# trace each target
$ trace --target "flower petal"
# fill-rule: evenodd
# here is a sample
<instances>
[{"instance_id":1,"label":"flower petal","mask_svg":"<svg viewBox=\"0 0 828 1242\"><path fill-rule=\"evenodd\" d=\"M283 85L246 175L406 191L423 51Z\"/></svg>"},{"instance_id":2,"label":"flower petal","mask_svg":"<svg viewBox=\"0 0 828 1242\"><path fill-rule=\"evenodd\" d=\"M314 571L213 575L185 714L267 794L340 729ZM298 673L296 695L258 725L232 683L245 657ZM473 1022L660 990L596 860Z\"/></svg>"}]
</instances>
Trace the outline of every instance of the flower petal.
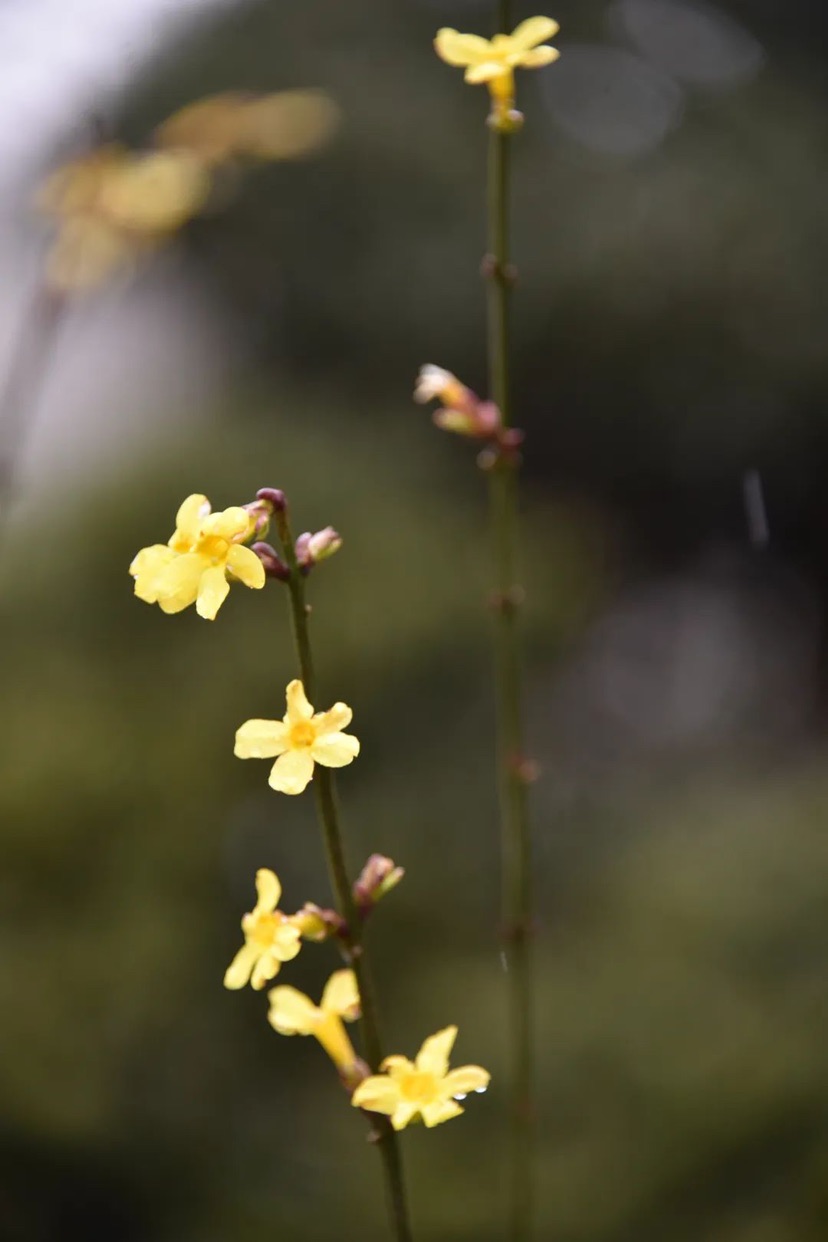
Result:
<instances>
[{"instance_id":1,"label":"flower petal","mask_svg":"<svg viewBox=\"0 0 828 1242\"><path fill-rule=\"evenodd\" d=\"M312 778L314 762L308 750L290 750L278 757L271 770L268 783L275 790L290 795L297 795L302 793Z\"/></svg>"},{"instance_id":2,"label":"flower petal","mask_svg":"<svg viewBox=\"0 0 828 1242\"><path fill-rule=\"evenodd\" d=\"M283 985L275 988L268 993L270 1007L267 1020L278 1032L286 1035L299 1034L312 1034L322 1015L320 1011L311 1001L309 997L295 988Z\"/></svg>"},{"instance_id":3,"label":"flower petal","mask_svg":"<svg viewBox=\"0 0 828 1242\"><path fill-rule=\"evenodd\" d=\"M283 754L288 747L287 728L282 721L275 721L260 719L252 719L247 721L236 731L234 753L238 757L244 759L255 758L268 759Z\"/></svg>"},{"instance_id":4,"label":"flower petal","mask_svg":"<svg viewBox=\"0 0 828 1242\"><path fill-rule=\"evenodd\" d=\"M511 77L511 72L508 68L504 70L504 64L499 61L490 60L482 62L468 68L464 76L465 81L470 84L480 84L502 78Z\"/></svg>"},{"instance_id":5,"label":"flower petal","mask_svg":"<svg viewBox=\"0 0 828 1242\"><path fill-rule=\"evenodd\" d=\"M233 573L245 586L255 589L261 589L265 584L265 572L263 563L252 549L240 544L234 544L229 550L227 556L227 565Z\"/></svg>"},{"instance_id":6,"label":"flower petal","mask_svg":"<svg viewBox=\"0 0 828 1242\"><path fill-rule=\"evenodd\" d=\"M479 36L471 34L463 34L452 28L441 28L435 37L434 46L439 57L452 66L459 67L478 63L491 55L491 45L489 41Z\"/></svg>"},{"instance_id":7,"label":"flower petal","mask_svg":"<svg viewBox=\"0 0 828 1242\"><path fill-rule=\"evenodd\" d=\"M251 977L251 985L253 989L259 991L278 974L281 967L281 959L271 950L266 950L258 959L254 965Z\"/></svg>"},{"instance_id":8,"label":"flower petal","mask_svg":"<svg viewBox=\"0 0 828 1242\"><path fill-rule=\"evenodd\" d=\"M289 917L283 916L284 921L280 924L275 933L272 949L273 954L282 962L290 961L298 955L302 946L302 938L300 930Z\"/></svg>"},{"instance_id":9,"label":"flower petal","mask_svg":"<svg viewBox=\"0 0 828 1242\"><path fill-rule=\"evenodd\" d=\"M286 689L287 719L292 723L304 720L310 720L313 716L314 712L306 697L302 681L294 678L288 685Z\"/></svg>"},{"instance_id":10,"label":"flower petal","mask_svg":"<svg viewBox=\"0 0 828 1242\"><path fill-rule=\"evenodd\" d=\"M420 1104L407 1101L400 1101L397 1107L391 1117L392 1125L395 1130L401 1130L407 1126L414 1118L420 1110Z\"/></svg>"},{"instance_id":11,"label":"flower petal","mask_svg":"<svg viewBox=\"0 0 828 1242\"><path fill-rule=\"evenodd\" d=\"M541 67L554 62L559 58L560 53L556 48L549 46L541 46L522 54L517 64L525 68L532 68Z\"/></svg>"},{"instance_id":12,"label":"flower petal","mask_svg":"<svg viewBox=\"0 0 828 1242\"><path fill-rule=\"evenodd\" d=\"M205 535L219 537L230 541L241 535L246 534L251 524L250 514L243 508L239 506L234 506L210 515L202 524L202 530Z\"/></svg>"},{"instance_id":13,"label":"flower petal","mask_svg":"<svg viewBox=\"0 0 828 1242\"><path fill-rule=\"evenodd\" d=\"M456 1024L445 1028L425 1040L416 1059L416 1067L418 1072L429 1073L440 1079L447 1074L450 1053L456 1037L458 1029Z\"/></svg>"},{"instance_id":14,"label":"flower petal","mask_svg":"<svg viewBox=\"0 0 828 1242\"><path fill-rule=\"evenodd\" d=\"M220 566L215 566L206 570L201 577L198 590L196 609L199 615L205 619L214 620L230 589L226 577L224 568Z\"/></svg>"},{"instance_id":15,"label":"flower petal","mask_svg":"<svg viewBox=\"0 0 828 1242\"><path fill-rule=\"evenodd\" d=\"M205 559L197 553L186 553L177 556L159 573L157 581L158 601L162 609L169 613L175 613L195 602L205 567Z\"/></svg>"},{"instance_id":16,"label":"flower petal","mask_svg":"<svg viewBox=\"0 0 828 1242\"><path fill-rule=\"evenodd\" d=\"M455 1069L447 1073L440 1087L446 1096L464 1095L477 1091L485 1090L490 1081L490 1073L478 1065L466 1065Z\"/></svg>"},{"instance_id":17,"label":"flower petal","mask_svg":"<svg viewBox=\"0 0 828 1242\"><path fill-rule=\"evenodd\" d=\"M423 1106L421 1110L424 1123L429 1128L462 1114L465 1110L453 1100L441 1102L437 1101Z\"/></svg>"},{"instance_id":18,"label":"flower petal","mask_svg":"<svg viewBox=\"0 0 828 1242\"><path fill-rule=\"evenodd\" d=\"M318 737L328 733L337 732L345 728L351 723L353 716L352 708L341 702L337 702L326 712L317 713L313 718Z\"/></svg>"},{"instance_id":19,"label":"flower petal","mask_svg":"<svg viewBox=\"0 0 828 1242\"><path fill-rule=\"evenodd\" d=\"M536 16L525 20L516 27L509 38L512 50L521 50L525 51L533 48L556 35L560 28L558 22L548 17L542 16Z\"/></svg>"},{"instance_id":20,"label":"flower petal","mask_svg":"<svg viewBox=\"0 0 828 1242\"><path fill-rule=\"evenodd\" d=\"M350 764L360 751L360 742L354 735L337 732L318 737L311 747L310 753L314 761L328 767L337 768Z\"/></svg>"},{"instance_id":21,"label":"flower petal","mask_svg":"<svg viewBox=\"0 0 828 1242\"><path fill-rule=\"evenodd\" d=\"M388 1073L393 1077L397 1077L403 1074L411 1073L415 1072L415 1066L408 1058L398 1055L390 1055L385 1058L380 1065L380 1069Z\"/></svg>"},{"instance_id":22,"label":"flower petal","mask_svg":"<svg viewBox=\"0 0 828 1242\"><path fill-rule=\"evenodd\" d=\"M153 545L142 549L136 555L130 565L129 572L135 579L134 594L147 603L156 603L158 598L158 578L162 571L179 555L167 545Z\"/></svg>"},{"instance_id":23,"label":"flower petal","mask_svg":"<svg viewBox=\"0 0 828 1242\"><path fill-rule=\"evenodd\" d=\"M384 1075L375 1075L364 1079L357 1087L352 1096L351 1101L353 1106L388 1115L393 1114L400 1102L399 1087L393 1080Z\"/></svg>"},{"instance_id":24,"label":"flower petal","mask_svg":"<svg viewBox=\"0 0 828 1242\"><path fill-rule=\"evenodd\" d=\"M271 913L276 909L281 895L282 889L279 879L271 869L261 868L256 873L256 884L257 896L256 913Z\"/></svg>"},{"instance_id":25,"label":"flower petal","mask_svg":"<svg viewBox=\"0 0 828 1242\"><path fill-rule=\"evenodd\" d=\"M199 494L191 494L180 506L176 516L176 535L190 544L194 544L198 536L202 519L210 513L210 504L206 496Z\"/></svg>"},{"instance_id":26,"label":"flower petal","mask_svg":"<svg viewBox=\"0 0 828 1242\"><path fill-rule=\"evenodd\" d=\"M252 970L260 953L260 949L254 944L246 943L239 950L225 973L224 980L224 986L229 989L236 990L245 987L250 978Z\"/></svg>"},{"instance_id":27,"label":"flower petal","mask_svg":"<svg viewBox=\"0 0 828 1242\"><path fill-rule=\"evenodd\" d=\"M334 1013L349 1020L353 1020L360 1015L360 1002L355 973L349 969L342 969L333 973L328 980L322 996L321 1009L327 1013Z\"/></svg>"}]
</instances>

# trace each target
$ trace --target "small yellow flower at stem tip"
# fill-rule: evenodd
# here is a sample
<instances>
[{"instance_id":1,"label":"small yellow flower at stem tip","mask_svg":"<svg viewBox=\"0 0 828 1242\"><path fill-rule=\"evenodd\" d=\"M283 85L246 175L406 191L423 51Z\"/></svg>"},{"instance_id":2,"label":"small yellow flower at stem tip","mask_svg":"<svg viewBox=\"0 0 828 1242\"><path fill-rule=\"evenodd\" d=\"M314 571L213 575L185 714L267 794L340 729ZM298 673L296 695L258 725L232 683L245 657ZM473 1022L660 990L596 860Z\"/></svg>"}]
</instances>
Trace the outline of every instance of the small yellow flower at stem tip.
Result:
<instances>
[{"instance_id":1,"label":"small yellow flower at stem tip","mask_svg":"<svg viewBox=\"0 0 828 1242\"><path fill-rule=\"evenodd\" d=\"M265 569L255 552L243 544L253 534L255 522L243 507L232 507L221 512L211 513L209 501L202 494L193 494L186 499L178 510L175 530L166 545L154 545L141 549L131 563L129 571L135 580L135 595L147 603L158 603L165 613L177 613L195 602L198 614L205 619L214 619L230 589L228 577L254 589L261 589L265 583Z\"/></svg>"},{"instance_id":2,"label":"small yellow flower at stem tip","mask_svg":"<svg viewBox=\"0 0 828 1242\"><path fill-rule=\"evenodd\" d=\"M281 963L295 958L301 949L300 930L290 918L277 909L282 887L278 878L271 870L262 868L256 874L257 903L252 911L244 915L241 925L245 936L245 942L224 975L224 986L234 990L242 988L249 982L255 990L260 990L279 973Z\"/></svg>"},{"instance_id":3,"label":"small yellow flower at stem tip","mask_svg":"<svg viewBox=\"0 0 828 1242\"><path fill-rule=\"evenodd\" d=\"M465 82L472 84L487 84L492 102L491 122L495 128L505 131L519 127L521 116L514 112L515 91L514 68L537 68L551 63L559 57L559 51L543 42L558 32L559 24L551 18L539 16L523 21L510 35L499 33L490 40L471 34L463 34L452 28L438 30L434 45L438 56L452 66L465 68Z\"/></svg>"},{"instance_id":4,"label":"small yellow flower at stem tip","mask_svg":"<svg viewBox=\"0 0 828 1242\"><path fill-rule=\"evenodd\" d=\"M268 1021L277 1032L286 1035L313 1035L332 1059L344 1081L353 1085L364 1076L363 1064L354 1049L342 1021L353 1021L360 1016L360 1002L355 975L352 970L342 969L331 975L325 987L320 1004L316 1006L307 995L290 986L278 986L268 993L269 1006Z\"/></svg>"},{"instance_id":5,"label":"small yellow flower at stem tip","mask_svg":"<svg viewBox=\"0 0 828 1242\"><path fill-rule=\"evenodd\" d=\"M291 795L301 794L312 778L315 763L334 768L349 765L360 752L360 744L357 738L341 731L352 721L352 709L340 701L327 711L316 713L307 700L302 682L297 679L290 682L286 689L287 711L282 721L258 719L247 720L236 732L234 754L240 758L276 758L268 782L273 789Z\"/></svg>"},{"instance_id":6,"label":"small yellow flower at stem tip","mask_svg":"<svg viewBox=\"0 0 828 1242\"><path fill-rule=\"evenodd\" d=\"M448 1071L449 1056L457 1034L457 1026L449 1026L425 1040L414 1063L402 1056L393 1055L386 1058L380 1067L385 1073L368 1077L357 1088L352 1097L353 1106L390 1116L394 1129L401 1130L419 1115L427 1127L432 1127L461 1114L464 1110L457 1101L472 1092L484 1092L491 1078L487 1070L475 1065L467 1065Z\"/></svg>"}]
</instances>

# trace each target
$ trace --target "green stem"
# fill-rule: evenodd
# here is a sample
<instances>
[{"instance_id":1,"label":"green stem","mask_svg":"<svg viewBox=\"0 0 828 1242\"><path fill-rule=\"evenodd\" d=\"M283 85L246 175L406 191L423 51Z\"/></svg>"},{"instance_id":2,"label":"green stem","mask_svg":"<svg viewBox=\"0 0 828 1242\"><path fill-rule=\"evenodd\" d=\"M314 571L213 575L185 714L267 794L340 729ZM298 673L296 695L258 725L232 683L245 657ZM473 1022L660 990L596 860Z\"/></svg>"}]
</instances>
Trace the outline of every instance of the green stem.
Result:
<instances>
[{"instance_id":1,"label":"green stem","mask_svg":"<svg viewBox=\"0 0 828 1242\"><path fill-rule=\"evenodd\" d=\"M523 593L517 581L518 508L517 466L511 454L502 452L490 472L490 507L495 579L495 669L497 725L497 766L501 825L503 950L508 979L510 1131L508 1219L510 1242L525 1242L531 1236L534 1218L535 1171L534 1068L534 1004L531 933L532 912L531 845L522 716L522 673L518 613ZM511 425L509 370L511 268L509 250L509 187L511 134L492 128L489 140L488 175L488 289L487 304L490 395L501 411L504 428ZM498 7L499 31L508 33L511 25L509 0L500 0Z\"/></svg>"},{"instance_id":2,"label":"green stem","mask_svg":"<svg viewBox=\"0 0 828 1242\"><path fill-rule=\"evenodd\" d=\"M344 946L347 959L356 976L361 1003L361 1028L366 1059L373 1072L378 1072L383 1057L376 998L361 931L361 922L354 902L345 855L333 774L329 769L317 764L313 780L318 816L324 839L328 869L337 911L344 920L348 930ZM315 679L309 625L309 609L305 597L304 579L297 561L293 536L286 510L276 510L274 517L284 557L290 573L288 584L293 632L302 680L308 698L313 701L315 693ZM382 1159L389 1213L397 1242L412 1242L401 1157L397 1136L388 1118L372 1113L371 1119L377 1145Z\"/></svg>"}]
</instances>

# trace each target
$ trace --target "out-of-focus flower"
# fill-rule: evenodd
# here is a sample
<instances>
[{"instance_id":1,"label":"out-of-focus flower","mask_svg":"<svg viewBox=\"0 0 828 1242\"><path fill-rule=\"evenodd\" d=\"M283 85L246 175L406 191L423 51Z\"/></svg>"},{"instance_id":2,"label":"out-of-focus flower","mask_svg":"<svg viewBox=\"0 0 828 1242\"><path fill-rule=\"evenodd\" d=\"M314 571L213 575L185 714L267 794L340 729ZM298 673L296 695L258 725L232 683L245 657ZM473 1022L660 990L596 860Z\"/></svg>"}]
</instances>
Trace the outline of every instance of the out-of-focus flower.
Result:
<instances>
[{"instance_id":1,"label":"out-of-focus flower","mask_svg":"<svg viewBox=\"0 0 828 1242\"><path fill-rule=\"evenodd\" d=\"M94 288L119 268L128 267L164 241L201 209L210 192L210 177L202 163L187 151L131 152L116 144L108 144L58 169L42 185L35 200L41 210L57 219L58 232L47 262L47 281L61 293Z\"/></svg>"},{"instance_id":2,"label":"out-of-focus flower","mask_svg":"<svg viewBox=\"0 0 828 1242\"><path fill-rule=\"evenodd\" d=\"M414 1063L402 1056L388 1056L380 1066L385 1073L368 1077L357 1088L352 1097L353 1106L389 1115L395 1130L404 1129L419 1113L427 1127L432 1127L459 1115L464 1111L456 1101L471 1092L484 1092L490 1080L490 1074L480 1066L469 1065L448 1071L448 1059L457 1034L457 1026L449 1026L425 1040Z\"/></svg>"},{"instance_id":3,"label":"out-of-focus flower","mask_svg":"<svg viewBox=\"0 0 828 1242\"><path fill-rule=\"evenodd\" d=\"M444 403L433 413L433 422L442 429L476 439L497 439L502 429L502 418L498 408L492 401L483 401L450 372L431 364L426 364L420 370L415 387L414 400L421 403L436 399Z\"/></svg>"},{"instance_id":4,"label":"out-of-focus flower","mask_svg":"<svg viewBox=\"0 0 828 1242\"><path fill-rule=\"evenodd\" d=\"M355 975L351 970L343 969L332 974L325 987L321 1002L317 1007L306 994L290 986L279 986L270 991L268 1021L277 1032L286 1035L313 1035L327 1052L345 1081L355 1081L365 1075L342 1021L353 1021L360 1015L360 1003Z\"/></svg>"},{"instance_id":5,"label":"out-of-focus flower","mask_svg":"<svg viewBox=\"0 0 828 1242\"><path fill-rule=\"evenodd\" d=\"M302 793L312 778L315 763L334 768L349 765L361 750L357 737L341 732L351 721L353 712L346 704L338 702L328 711L316 713L307 700L302 682L298 679L290 682L286 689L287 711L282 721L256 719L248 720L236 732L234 754L240 758L277 758L271 770L268 784L276 790L293 796Z\"/></svg>"},{"instance_id":6,"label":"out-of-focus flower","mask_svg":"<svg viewBox=\"0 0 828 1242\"><path fill-rule=\"evenodd\" d=\"M434 399L440 400L444 405L459 411L473 411L478 403L478 399L473 392L459 381L455 375L445 369L433 364L425 364L421 368L417 378L414 396L415 401L424 404Z\"/></svg>"},{"instance_id":7,"label":"out-of-focus flower","mask_svg":"<svg viewBox=\"0 0 828 1242\"><path fill-rule=\"evenodd\" d=\"M243 988L249 981L255 990L260 990L278 974L281 964L296 957L301 947L301 933L293 920L277 909L281 893L281 885L277 876L271 870L263 868L256 873L257 902L253 910L243 916L241 926L245 936L245 943L235 956L224 977L224 986L233 990Z\"/></svg>"},{"instance_id":8,"label":"out-of-focus flower","mask_svg":"<svg viewBox=\"0 0 828 1242\"><path fill-rule=\"evenodd\" d=\"M552 63L560 55L556 48L544 44L544 40L553 37L559 30L559 23L547 17L537 16L524 21L510 34L497 34L490 40L471 34L463 34L451 28L441 28L435 39L435 49L440 58L452 66L465 68L465 79L467 83L488 85L492 101L492 123L495 128L506 130L519 126L522 117L513 111L515 96L514 71L515 67L536 68Z\"/></svg>"},{"instance_id":9,"label":"out-of-focus flower","mask_svg":"<svg viewBox=\"0 0 828 1242\"><path fill-rule=\"evenodd\" d=\"M299 158L315 151L331 137L339 123L339 110L333 100L323 91L306 89L280 92L258 96L241 92L222 93L190 104L174 114L157 129L155 136L157 143L164 148L189 150L210 167L238 160L274 160Z\"/></svg>"},{"instance_id":10,"label":"out-of-focus flower","mask_svg":"<svg viewBox=\"0 0 828 1242\"><path fill-rule=\"evenodd\" d=\"M186 499L178 510L175 531L166 545L153 545L142 549L132 561L129 571L135 579L135 594L145 602L158 604L165 613L177 613L195 602L198 615L213 620L229 591L228 577L258 590L265 584L265 570L259 558L243 541L251 536L251 516L244 508L236 506L211 514L209 501L204 495L194 494Z\"/></svg>"}]
</instances>

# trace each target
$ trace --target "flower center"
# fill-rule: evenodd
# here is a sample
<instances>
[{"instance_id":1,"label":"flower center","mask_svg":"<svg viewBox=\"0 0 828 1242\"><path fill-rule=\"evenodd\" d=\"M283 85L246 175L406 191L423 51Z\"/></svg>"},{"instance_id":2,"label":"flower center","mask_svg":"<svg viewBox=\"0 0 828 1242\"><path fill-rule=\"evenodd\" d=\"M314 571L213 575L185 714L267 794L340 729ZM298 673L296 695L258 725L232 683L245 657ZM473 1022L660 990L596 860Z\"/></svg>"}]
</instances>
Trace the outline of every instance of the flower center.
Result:
<instances>
[{"instance_id":1,"label":"flower center","mask_svg":"<svg viewBox=\"0 0 828 1242\"><path fill-rule=\"evenodd\" d=\"M291 726L290 733L290 743L292 748L308 748L313 745L316 738L316 731L311 721L299 721Z\"/></svg>"},{"instance_id":2,"label":"flower center","mask_svg":"<svg viewBox=\"0 0 828 1242\"><path fill-rule=\"evenodd\" d=\"M283 915L276 913L263 914L258 915L252 925L247 931L248 938L261 948L269 948L274 944L279 929L283 921Z\"/></svg>"},{"instance_id":3,"label":"flower center","mask_svg":"<svg viewBox=\"0 0 828 1242\"><path fill-rule=\"evenodd\" d=\"M404 1076L400 1082L400 1091L405 1100L412 1103L417 1102L424 1104L431 1102L438 1095L438 1086L437 1081L433 1074L416 1071Z\"/></svg>"}]
</instances>

